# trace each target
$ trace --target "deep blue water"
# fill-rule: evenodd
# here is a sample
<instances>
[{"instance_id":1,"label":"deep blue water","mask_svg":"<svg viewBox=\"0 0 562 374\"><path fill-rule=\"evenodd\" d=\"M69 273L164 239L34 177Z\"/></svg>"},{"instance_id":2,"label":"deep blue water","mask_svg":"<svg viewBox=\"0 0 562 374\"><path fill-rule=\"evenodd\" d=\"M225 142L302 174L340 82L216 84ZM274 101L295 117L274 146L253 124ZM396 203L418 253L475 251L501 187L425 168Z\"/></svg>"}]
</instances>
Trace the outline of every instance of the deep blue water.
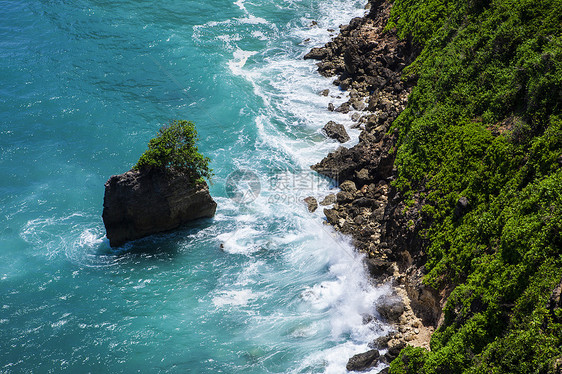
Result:
<instances>
[{"instance_id":1,"label":"deep blue water","mask_svg":"<svg viewBox=\"0 0 562 374\"><path fill-rule=\"evenodd\" d=\"M320 198L330 192L330 183L307 171L309 167L338 145L323 138L319 130L329 119L350 125L349 116L326 111L327 103L344 101L343 94L315 72L315 63L301 58L311 48L329 40L330 30L363 13L363 1L330 0L174 1L42 1L0 0L0 285L0 372L51 372L342 373L349 356L367 349L368 342L389 328L374 320L364 324L364 316L374 314L374 302L387 290L374 288L367 283L360 260L347 241L323 225L322 211L309 214L300 200L310 195ZM174 119L194 120L200 135L199 150L211 158L215 176L210 191L219 204L216 217L167 234L153 236L114 250L109 247L101 218L104 184L109 176L127 171L136 161L159 127ZM236 169L252 170L261 182L261 195L245 205L226 197L225 180ZM293 182L292 188L282 189L272 179ZM317 95L324 88L331 88L330 97ZM352 130L352 145L359 135Z\"/></svg>"}]
</instances>

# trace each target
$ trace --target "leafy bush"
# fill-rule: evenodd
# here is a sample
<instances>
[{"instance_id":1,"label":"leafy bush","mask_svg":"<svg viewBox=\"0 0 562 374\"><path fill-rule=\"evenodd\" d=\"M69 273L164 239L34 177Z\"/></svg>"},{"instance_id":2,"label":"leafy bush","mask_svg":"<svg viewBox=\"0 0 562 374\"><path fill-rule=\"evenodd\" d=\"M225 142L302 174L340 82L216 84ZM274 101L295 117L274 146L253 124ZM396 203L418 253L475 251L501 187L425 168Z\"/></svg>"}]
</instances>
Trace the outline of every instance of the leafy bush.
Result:
<instances>
[{"instance_id":1,"label":"leafy bush","mask_svg":"<svg viewBox=\"0 0 562 374\"><path fill-rule=\"evenodd\" d=\"M548 307L551 294L562 278L562 33L562 0L395 0L388 28L396 27L401 37L410 37L423 48L419 57L405 72L418 77L418 83L409 98L407 107L393 125L400 130L396 164L398 176L394 184L405 197L419 195L423 199L424 235L430 241L424 282L439 290L454 288L444 308L444 321L432 336L430 352L406 348L391 366L391 373L555 373L562 367L562 309ZM461 195L469 200L470 206L463 216L455 216L455 205Z\"/></svg>"},{"instance_id":2,"label":"leafy bush","mask_svg":"<svg viewBox=\"0 0 562 374\"><path fill-rule=\"evenodd\" d=\"M133 169L142 171L157 169L164 171L172 170L172 171L188 175L191 179L197 182L201 182L205 178L210 179L213 175L209 165L210 159L200 154L196 143L198 140L197 132L193 123L183 120L176 120L168 125L161 128L158 132L157 136L149 141L147 149L142 155Z\"/></svg>"}]
</instances>

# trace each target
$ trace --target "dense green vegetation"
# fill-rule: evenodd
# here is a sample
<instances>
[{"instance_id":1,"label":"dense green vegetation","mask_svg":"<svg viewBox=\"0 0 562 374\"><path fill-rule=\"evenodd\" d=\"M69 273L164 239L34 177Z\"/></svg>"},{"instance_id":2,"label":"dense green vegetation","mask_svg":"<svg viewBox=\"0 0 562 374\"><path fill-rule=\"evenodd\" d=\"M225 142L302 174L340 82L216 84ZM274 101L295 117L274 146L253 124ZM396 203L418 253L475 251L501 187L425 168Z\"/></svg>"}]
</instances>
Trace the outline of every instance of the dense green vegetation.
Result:
<instances>
[{"instance_id":1,"label":"dense green vegetation","mask_svg":"<svg viewBox=\"0 0 562 374\"><path fill-rule=\"evenodd\" d=\"M198 138L194 123L183 120L179 121L176 120L159 130L157 136L149 141L147 149L141 156L134 168L136 170L144 170L157 169L165 171L170 170L188 175L191 179L197 182L201 182L205 178L210 179L212 176L212 171L209 167L210 160L199 153L197 145Z\"/></svg>"},{"instance_id":2,"label":"dense green vegetation","mask_svg":"<svg viewBox=\"0 0 562 374\"><path fill-rule=\"evenodd\" d=\"M425 282L439 290L454 286L444 310L444 320L431 339L431 351L407 347L391 365L391 373L559 373L562 368L562 310L550 300L554 289L561 283L562 273L562 0L395 0L388 28L396 27L401 37L411 37L423 47L422 54L404 73L418 78L418 83L410 97L408 106L393 125L401 130L396 163L399 176L395 183L409 201L422 201L423 234L430 243ZM469 200L468 212L455 214L455 206L461 196Z\"/></svg>"}]
</instances>

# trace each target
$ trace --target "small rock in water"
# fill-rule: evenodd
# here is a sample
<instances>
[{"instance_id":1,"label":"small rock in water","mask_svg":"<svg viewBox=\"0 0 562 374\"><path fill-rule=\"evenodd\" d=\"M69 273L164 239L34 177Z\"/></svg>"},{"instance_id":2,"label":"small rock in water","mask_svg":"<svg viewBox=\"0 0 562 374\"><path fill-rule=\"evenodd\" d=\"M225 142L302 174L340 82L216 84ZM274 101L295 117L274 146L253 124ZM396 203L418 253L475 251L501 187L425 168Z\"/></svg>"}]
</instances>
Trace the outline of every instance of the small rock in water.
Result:
<instances>
[{"instance_id":1,"label":"small rock in water","mask_svg":"<svg viewBox=\"0 0 562 374\"><path fill-rule=\"evenodd\" d=\"M349 371L365 371L370 368L377 364L380 356L379 351L374 349L369 351L355 355L349 359L348 364L347 362L346 369Z\"/></svg>"},{"instance_id":2,"label":"small rock in water","mask_svg":"<svg viewBox=\"0 0 562 374\"><path fill-rule=\"evenodd\" d=\"M349 102L344 102L346 103L341 104L335 111L346 114L347 113L349 113L351 109L351 106Z\"/></svg>"},{"instance_id":3,"label":"small rock in water","mask_svg":"<svg viewBox=\"0 0 562 374\"><path fill-rule=\"evenodd\" d=\"M311 196L306 198L305 197L304 201L307 205L309 212L313 213L314 212L316 211L318 207L318 204L317 199Z\"/></svg>"}]
</instances>

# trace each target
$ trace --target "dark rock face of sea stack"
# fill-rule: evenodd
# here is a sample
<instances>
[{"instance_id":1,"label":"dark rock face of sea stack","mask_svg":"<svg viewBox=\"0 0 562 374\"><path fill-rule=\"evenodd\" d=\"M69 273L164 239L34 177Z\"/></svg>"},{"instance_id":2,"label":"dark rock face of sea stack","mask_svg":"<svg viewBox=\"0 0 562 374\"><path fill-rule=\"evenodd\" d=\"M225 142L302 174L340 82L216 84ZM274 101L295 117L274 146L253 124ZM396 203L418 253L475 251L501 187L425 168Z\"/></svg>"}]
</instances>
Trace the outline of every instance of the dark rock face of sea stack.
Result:
<instances>
[{"instance_id":1,"label":"dark rock face of sea stack","mask_svg":"<svg viewBox=\"0 0 562 374\"><path fill-rule=\"evenodd\" d=\"M129 241L141 238L149 235L174 229L188 222L196 219L214 216L217 204L209 194L208 185L204 182L195 184L186 176L168 171L153 170L145 172L132 170L123 174L111 176L105 185L104 207L102 216L111 247L122 245Z\"/></svg>"}]
</instances>

